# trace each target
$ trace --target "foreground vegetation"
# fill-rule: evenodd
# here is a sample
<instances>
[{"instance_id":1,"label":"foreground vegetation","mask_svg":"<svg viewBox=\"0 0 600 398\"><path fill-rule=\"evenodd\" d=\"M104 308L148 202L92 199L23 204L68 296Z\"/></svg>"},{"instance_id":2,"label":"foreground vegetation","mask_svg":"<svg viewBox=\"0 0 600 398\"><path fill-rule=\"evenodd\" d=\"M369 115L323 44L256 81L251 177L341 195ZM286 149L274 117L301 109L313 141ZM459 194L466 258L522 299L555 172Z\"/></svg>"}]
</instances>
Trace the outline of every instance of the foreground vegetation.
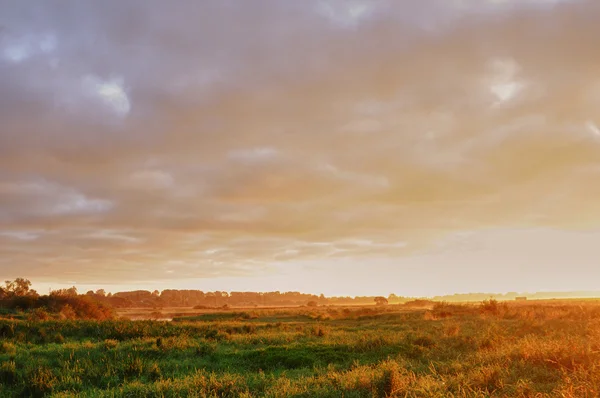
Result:
<instances>
[{"instance_id":1,"label":"foreground vegetation","mask_svg":"<svg viewBox=\"0 0 600 398\"><path fill-rule=\"evenodd\" d=\"M0 396L111 397L241 396L296 397L421 397L536 396L591 397L600 395L600 304L582 302L550 304L505 304L489 301L478 305L454 305L439 303L427 310L398 305L346 308L326 307L273 310L229 311L178 319L171 322L115 320L54 320L0 319Z\"/></svg>"}]
</instances>

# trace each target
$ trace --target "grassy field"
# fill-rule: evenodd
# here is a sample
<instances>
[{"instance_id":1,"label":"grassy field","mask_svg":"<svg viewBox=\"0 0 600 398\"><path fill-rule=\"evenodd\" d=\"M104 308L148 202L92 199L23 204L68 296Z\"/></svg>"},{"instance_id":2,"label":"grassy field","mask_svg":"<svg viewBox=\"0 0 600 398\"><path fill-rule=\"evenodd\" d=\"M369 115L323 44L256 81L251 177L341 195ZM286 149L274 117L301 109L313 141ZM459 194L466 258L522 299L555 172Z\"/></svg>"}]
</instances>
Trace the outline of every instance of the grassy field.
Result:
<instances>
[{"instance_id":1,"label":"grassy field","mask_svg":"<svg viewBox=\"0 0 600 398\"><path fill-rule=\"evenodd\" d=\"M543 303L519 303L503 304L488 302L476 305L438 304L429 309L414 309L400 305L377 307L276 309L214 312L175 319L171 322L118 320L112 321L48 321L0 320L0 396L109 397L223 397L388 397L456 397L519 396L595 397L600 395L600 305L595 302Z\"/></svg>"}]
</instances>

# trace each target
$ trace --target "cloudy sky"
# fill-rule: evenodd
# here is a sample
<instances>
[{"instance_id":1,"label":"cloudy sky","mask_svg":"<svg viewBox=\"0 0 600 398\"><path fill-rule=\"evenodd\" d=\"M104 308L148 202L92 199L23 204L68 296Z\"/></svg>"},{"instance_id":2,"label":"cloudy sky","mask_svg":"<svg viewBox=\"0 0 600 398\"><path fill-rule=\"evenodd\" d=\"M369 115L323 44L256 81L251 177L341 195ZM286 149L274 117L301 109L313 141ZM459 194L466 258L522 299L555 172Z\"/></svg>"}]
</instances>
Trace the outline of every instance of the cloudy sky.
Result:
<instances>
[{"instance_id":1,"label":"cloudy sky","mask_svg":"<svg viewBox=\"0 0 600 398\"><path fill-rule=\"evenodd\" d=\"M163 2L158 0L0 1L0 278L27 277L40 289L70 285L121 290L139 288L196 288L206 290L288 290L347 295L387 293L422 295L471 291L599 290L600 266L600 2L571 0L232 0Z\"/></svg>"}]
</instances>

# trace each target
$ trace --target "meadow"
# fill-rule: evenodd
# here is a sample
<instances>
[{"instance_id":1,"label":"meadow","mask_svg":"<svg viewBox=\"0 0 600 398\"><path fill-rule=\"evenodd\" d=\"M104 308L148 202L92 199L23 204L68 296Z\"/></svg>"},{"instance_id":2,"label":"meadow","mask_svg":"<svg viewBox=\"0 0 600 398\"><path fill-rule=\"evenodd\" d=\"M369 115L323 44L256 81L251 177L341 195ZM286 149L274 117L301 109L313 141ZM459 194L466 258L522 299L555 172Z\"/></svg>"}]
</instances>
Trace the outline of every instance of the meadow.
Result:
<instances>
[{"instance_id":1,"label":"meadow","mask_svg":"<svg viewBox=\"0 0 600 398\"><path fill-rule=\"evenodd\" d=\"M229 310L179 317L170 322L149 320L68 320L0 319L0 396L107 397L375 397L595 397L600 395L600 304L592 301L501 303L492 300L475 304L435 303L426 308L405 305Z\"/></svg>"}]
</instances>

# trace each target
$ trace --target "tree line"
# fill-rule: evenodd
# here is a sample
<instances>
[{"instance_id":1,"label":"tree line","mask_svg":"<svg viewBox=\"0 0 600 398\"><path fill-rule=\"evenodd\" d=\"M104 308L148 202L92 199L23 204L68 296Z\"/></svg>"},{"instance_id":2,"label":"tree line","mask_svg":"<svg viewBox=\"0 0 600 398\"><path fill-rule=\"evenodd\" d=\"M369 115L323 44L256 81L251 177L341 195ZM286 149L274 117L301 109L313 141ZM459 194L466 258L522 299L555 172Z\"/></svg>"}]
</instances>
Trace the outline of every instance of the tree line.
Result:
<instances>
[{"instance_id":1,"label":"tree line","mask_svg":"<svg viewBox=\"0 0 600 398\"><path fill-rule=\"evenodd\" d=\"M75 287L64 289L53 290L47 295L41 296L35 290L31 289L31 282L23 278L18 278L13 281L6 281L4 286L0 286L0 307L27 309L42 307L49 302L53 303L52 308L57 307L56 302L76 301L83 303L94 303L109 308L150 308L173 307L217 308L228 307L249 307L341 305L371 305L398 304L406 302L409 298L401 297L391 294L387 297L379 296L357 296L327 297L323 294L317 295L298 292L239 292L235 291L231 292L222 291L206 292L199 290L188 290L167 289L160 291L138 290L113 293L108 293L103 289L80 294Z\"/></svg>"},{"instance_id":2,"label":"tree line","mask_svg":"<svg viewBox=\"0 0 600 398\"><path fill-rule=\"evenodd\" d=\"M23 310L42 309L58 313L62 312L66 318L91 317L100 319L112 316L111 308L147 308L180 307L212 308L235 307L305 306L334 305L378 305L415 303L423 300L408 297L398 296L392 293L387 296L341 296L327 297L322 294L318 295L296 292L237 292L215 291L211 292L189 289L184 290L170 289L159 291L140 290L111 293L101 289L80 294L75 287L53 290L47 295L40 295L33 289L30 281L22 277L11 281L7 280L0 288L0 309L19 309ZM513 300L524 293L511 292L504 294L475 293L440 296L432 297L433 301L463 302L468 301L479 301L491 298L498 300ZM526 295L530 298L566 297L579 294L583 297L588 296L593 292L581 292L561 293L544 292Z\"/></svg>"},{"instance_id":3,"label":"tree line","mask_svg":"<svg viewBox=\"0 0 600 398\"><path fill-rule=\"evenodd\" d=\"M31 289L31 282L23 278L18 278L13 281L7 280L3 286L0 286L0 309L7 311L27 311L29 316L38 320L44 320L52 318L71 319L110 319L114 317L114 313L111 306L87 296L77 294L77 289L74 287L66 289L60 289L52 291L47 295L39 295L35 290Z\"/></svg>"},{"instance_id":4,"label":"tree line","mask_svg":"<svg viewBox=\"0 0 600 398\"><path fill-rule=\"evenodd\" d=\"M239 292L235 291L231 292L222 291L206 292L199 290L184 290L168 289L160 291L141 290L120 292L110 294L101 289L95 292L90 290L85 295L117 308L128 308L132 307L141 308L178 307L214 308L229 307L258 307L281 306L291 306L344 305L367 305L388 303L397 304L405 302L410 299L391 294L388 298L380 296L336 297L327 297L322 294L318 295L296 292Z\"/></svg>"}]
</instances>

